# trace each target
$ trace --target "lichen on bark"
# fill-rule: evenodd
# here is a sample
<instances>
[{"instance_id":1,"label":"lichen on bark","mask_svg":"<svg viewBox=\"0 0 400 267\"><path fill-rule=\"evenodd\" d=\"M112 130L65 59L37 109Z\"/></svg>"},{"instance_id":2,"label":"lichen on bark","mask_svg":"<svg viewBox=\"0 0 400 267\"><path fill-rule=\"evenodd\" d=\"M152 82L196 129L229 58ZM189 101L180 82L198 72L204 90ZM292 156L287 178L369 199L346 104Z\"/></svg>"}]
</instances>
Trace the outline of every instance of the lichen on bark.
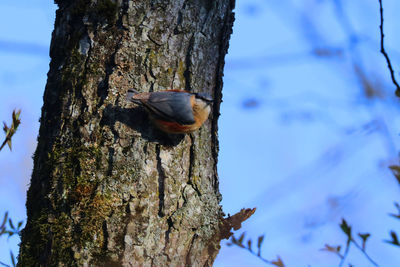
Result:
<instances>
[{"instance_id":1,"label":"lichen on bark","mask_svg":"<svg viewBox=\"0 0 400 267\"><path fill-rule=\"evenodd\" d=\"M52 35L50 70L44 96L38 144L34 157L34 167L27 200L28 221L23 233L18 266L210 266L218 253L224 223L222 210L219 204L221 198L218 187L217 163L218 149L218 121L224 61L232 28L234 1L188 0L171 1L163 0L132 1L120 0L80 0L76 1L58 0L55 28ZM169 135L156 130L143 110L126 102L125 93L132 87L140 91L158 91L168 89L183 89L194 92L207 92L214 96L213 110L209 119L199 131L189 135Z\"/></svg>"}]
</instances>

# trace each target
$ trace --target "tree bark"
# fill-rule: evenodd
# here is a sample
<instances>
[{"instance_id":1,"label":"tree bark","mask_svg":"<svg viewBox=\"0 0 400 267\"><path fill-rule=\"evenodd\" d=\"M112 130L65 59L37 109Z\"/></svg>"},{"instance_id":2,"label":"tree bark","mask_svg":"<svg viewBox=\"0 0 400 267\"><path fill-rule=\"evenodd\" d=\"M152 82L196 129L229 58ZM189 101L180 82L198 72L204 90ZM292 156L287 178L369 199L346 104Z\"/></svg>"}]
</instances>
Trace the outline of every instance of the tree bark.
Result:
<instances>
[{"instance_id":1,"label":"tree bark","mask_svg":"<svg viewBox=\"0 0 400 267\"><path fill-rule=\"evenodd\" d=\"M27 224L23 231L18 266L208 266L212 264L219 250L220 239L229 235L220 204L221 198L218 187L217 163L218 147L217 123L221 98L223 68L234 17L232 11L235 0L179 0L175 1L161 0L128 1L95 0L57 0L58 7L50 51L51 61L44 98L38 144L34 157L34 167L27 199ZM144 110L125 101L125 94L130 87L142 92L181 89L197 92L207 92L214 96L213 109L209 119L199 131L189 135L168 135L155 129Z\"/></svg>"}]
</instances>

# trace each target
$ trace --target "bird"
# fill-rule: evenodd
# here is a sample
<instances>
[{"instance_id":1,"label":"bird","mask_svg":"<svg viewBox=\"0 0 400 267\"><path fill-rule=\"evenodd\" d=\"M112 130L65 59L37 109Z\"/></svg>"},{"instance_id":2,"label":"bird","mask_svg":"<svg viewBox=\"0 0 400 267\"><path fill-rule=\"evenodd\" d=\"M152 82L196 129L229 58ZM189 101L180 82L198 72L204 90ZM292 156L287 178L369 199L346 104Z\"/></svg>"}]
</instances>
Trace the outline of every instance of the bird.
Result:
<instances>
[{"instance_id":1,"label":"bird","mask_svg":"<svg viewBox=\"0 0 400 267\"><path fill-rule=\"evenodd\" d=\"M133 89L129 89L126 96L127 100L139 105L143 106L150 116L150 118L157 128L164 132L172 134L182 134L191 133L200 128L209 116L211 109L211 105L213 101L212 97L207 93L202 92L194 93L183 90L168 90L153 92L145 92L141 93Z\"/></svg>"}]
</instances>

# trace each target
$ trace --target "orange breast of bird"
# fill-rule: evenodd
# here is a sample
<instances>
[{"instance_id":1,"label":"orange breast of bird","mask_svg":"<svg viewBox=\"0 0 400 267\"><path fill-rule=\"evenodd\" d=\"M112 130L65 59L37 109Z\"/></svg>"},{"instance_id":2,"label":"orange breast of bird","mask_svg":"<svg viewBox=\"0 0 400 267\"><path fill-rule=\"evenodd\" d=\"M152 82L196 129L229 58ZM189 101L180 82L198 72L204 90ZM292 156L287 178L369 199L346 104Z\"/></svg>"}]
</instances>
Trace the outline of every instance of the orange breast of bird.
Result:
<instances>
[{"instance_id":1,"label":"orange breast of bird","mask_svg":"<svg viewBox=\"0 0 400 267\"><path fill-rule=\"evenodd\" d=\"M190 133L197 130L199 127L200 129L201 124L197 120L194 124L188 125L183 125L176 122L172 122L160 120L155 119L154 122L157 126L159 128L163 131L169 133L179 134L180 133Z\"/></svg>"}]
</instances>

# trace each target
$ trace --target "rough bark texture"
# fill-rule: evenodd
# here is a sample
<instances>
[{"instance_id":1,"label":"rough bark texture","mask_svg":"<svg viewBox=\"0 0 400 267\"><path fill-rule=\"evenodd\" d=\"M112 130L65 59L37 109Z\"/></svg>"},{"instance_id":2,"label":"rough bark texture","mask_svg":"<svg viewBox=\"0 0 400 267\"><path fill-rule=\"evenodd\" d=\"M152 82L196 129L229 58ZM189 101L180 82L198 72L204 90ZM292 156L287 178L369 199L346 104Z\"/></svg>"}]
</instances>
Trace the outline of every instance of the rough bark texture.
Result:
<instances>
[{"instance_id":1,"label":"rough bark texture","mask_svg":"<svg viewBox=\"0 0 400 267\"><path fill-rule=\"evenodd\" d=\"M144 0L138 1L84 0L66 1L57 0L58 7L50 51L51 59L44 99L38 145L34 158L34 168L27 200L28 223L23 231L18 266L210 266L218 252L223 222L216 166L218 151L217 123L221 98L223 65L233 22L233 0ZM149 121L145 112L125 100L126 91L132 87L140 91L158 91L172 88L211 93L215 99L211 116L200 130L190 135L180 136L167 135L155 129Z\"/></svg>"}]
</instances>

